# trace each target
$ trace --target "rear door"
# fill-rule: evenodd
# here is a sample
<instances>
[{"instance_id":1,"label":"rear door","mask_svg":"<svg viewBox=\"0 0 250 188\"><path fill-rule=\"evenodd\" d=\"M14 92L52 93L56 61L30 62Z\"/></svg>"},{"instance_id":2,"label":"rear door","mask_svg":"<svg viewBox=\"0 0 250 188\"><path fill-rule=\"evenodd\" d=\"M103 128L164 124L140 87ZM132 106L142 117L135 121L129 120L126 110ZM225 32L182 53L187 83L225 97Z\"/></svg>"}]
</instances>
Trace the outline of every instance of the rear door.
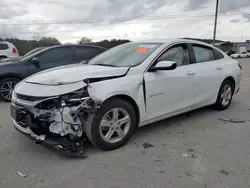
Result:
<instances>
[{"instance_id":1,"label":"rear door","mask_svg":"<svg viewBox=\"0 0 250 188\"><path fill-rule=\"evenodd\" d=\"M85 60L90 60L90 59L103 52L100 49L92 47L80 46L76 47L75 46L75 50L74 61L75 63L79 63Z\"/></svg>"},{"instance_id":2,"label":"rear door","mask_svg":"<svg viewBox=\"0 0 250 188\"><path fill-rule=\"evenodd\" d=\"M71 64L74 62L73 57L73 47L69 46L62 46L64 47L60 47L49 49L48 50L43 52L36 56L39 60L39 64L37 65L33 64L32 61L33 60L30 60L29 65L29 73L32 74L47 69L60 66Z\"/></svg>"},{"instance_id":3,"label":"rear door","mask_svg":"<svg viewBox=\"0 0 250 188\"><path fill-rule=\"evenodd\" d=\"M224 79L224 65L225 67L224 55L222 54L217 50L207 46L198 44L192 44L192 47L195 59L196 64L195 65L195 73L196 71L195 78L195 106L196 108L211 104L216 101L217 96L220 86Z\"/></svg>"}]
</instances>

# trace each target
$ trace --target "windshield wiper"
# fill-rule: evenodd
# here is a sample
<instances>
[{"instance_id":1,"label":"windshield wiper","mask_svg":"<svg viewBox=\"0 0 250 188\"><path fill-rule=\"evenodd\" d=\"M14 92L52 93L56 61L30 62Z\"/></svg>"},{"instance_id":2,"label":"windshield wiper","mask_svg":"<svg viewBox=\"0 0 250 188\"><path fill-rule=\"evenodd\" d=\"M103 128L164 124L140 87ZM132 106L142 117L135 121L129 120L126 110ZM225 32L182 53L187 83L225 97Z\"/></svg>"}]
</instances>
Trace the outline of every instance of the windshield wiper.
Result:
<instances>
[{"instance_id":1,"label":"windshield wiper","mask_svg":"<svg viewBox=\"0 0 250 188\"><path fill-rule=\"evenodd\" d=\"M117 67L115 65L107 64L92 64L95 65L104 66L113 67Z\"/></svg>"}]
</instances>

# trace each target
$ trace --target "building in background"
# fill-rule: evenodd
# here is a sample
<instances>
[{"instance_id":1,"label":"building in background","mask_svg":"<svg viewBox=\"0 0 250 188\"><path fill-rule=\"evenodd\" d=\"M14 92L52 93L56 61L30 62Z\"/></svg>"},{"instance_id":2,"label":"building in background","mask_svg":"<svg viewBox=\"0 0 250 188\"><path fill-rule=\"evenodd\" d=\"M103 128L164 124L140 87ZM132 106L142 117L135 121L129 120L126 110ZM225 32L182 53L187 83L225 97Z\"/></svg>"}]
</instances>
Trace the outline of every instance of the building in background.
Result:
<instances>
[{"instance_id":1,"label":"building in background","mask_svg":"<svg viewBox=\"0 0 250 188\"><path fill-rule=\"evenodd\" d=\"M234 47L234 51L237 53L241 53L240 54L244 52L250 52L250 40L246 40L246 42L243 42L235 43Z\"/></svg>"},{"instance_id":2,"label":"building in background","mask_svg":"<svg viewBox=\"0 0 250 188\"><path fill-rule=\"evenodd\" d=\"M235 44L229 41L225 41L227 42L223 42L215 43L215 46L220 49L224 52L227 53L234 50L234 46Z\"/></svg>"}]
</instances>

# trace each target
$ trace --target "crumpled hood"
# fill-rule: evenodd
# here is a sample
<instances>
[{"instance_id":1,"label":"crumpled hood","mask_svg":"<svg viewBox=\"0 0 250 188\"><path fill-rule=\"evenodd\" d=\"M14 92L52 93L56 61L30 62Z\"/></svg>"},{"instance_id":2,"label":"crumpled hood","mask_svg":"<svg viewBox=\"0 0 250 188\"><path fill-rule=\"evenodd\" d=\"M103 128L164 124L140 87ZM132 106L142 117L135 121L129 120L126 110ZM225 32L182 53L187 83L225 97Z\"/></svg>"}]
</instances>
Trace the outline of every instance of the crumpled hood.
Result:
<instances>
[{"instance_id":1,"label":"crumpled hood","mask_svg":"<svg viewBox=\"0 0 250 188\"><path fill-rule=\"evenodd\" d=\"M71 65L63 66L43 71L29 77L25 79L25 82L38 84L47 85L60 85L73 83L81 81L87 78L97 78L117 76L121 76L126 74L129 68L127 67L112 67L93 65L87 65L78 64L74 65Z\"/></svg>"}]
</instances>

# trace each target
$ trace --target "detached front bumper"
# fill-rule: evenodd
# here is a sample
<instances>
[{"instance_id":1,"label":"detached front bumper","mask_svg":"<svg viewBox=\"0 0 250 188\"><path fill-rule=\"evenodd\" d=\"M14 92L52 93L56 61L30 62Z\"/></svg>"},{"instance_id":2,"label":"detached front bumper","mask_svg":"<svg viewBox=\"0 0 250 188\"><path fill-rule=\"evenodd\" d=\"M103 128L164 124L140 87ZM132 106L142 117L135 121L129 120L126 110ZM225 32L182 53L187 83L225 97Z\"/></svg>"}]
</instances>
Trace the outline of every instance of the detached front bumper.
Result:
<instances>
[{"instance_id":1,"label":"detached front bumper","mask_svg":"<svg viewBox=\"0 0 250 188\"><path fill-rule=\"evenodd\" d=\"M61 138L55 138L50 136L44 135L38 135L33 132L29 127L24 127L20 125L13 119L13 122L14 126L16 129L17 130L36 142L38 144L40 144L48 148L53 149L54 149L64 156L69 157L86 157L83 155L84 147L84 142L83 140L78 142L67 140L69 139Z\"/></svg>"}]
</instances>

